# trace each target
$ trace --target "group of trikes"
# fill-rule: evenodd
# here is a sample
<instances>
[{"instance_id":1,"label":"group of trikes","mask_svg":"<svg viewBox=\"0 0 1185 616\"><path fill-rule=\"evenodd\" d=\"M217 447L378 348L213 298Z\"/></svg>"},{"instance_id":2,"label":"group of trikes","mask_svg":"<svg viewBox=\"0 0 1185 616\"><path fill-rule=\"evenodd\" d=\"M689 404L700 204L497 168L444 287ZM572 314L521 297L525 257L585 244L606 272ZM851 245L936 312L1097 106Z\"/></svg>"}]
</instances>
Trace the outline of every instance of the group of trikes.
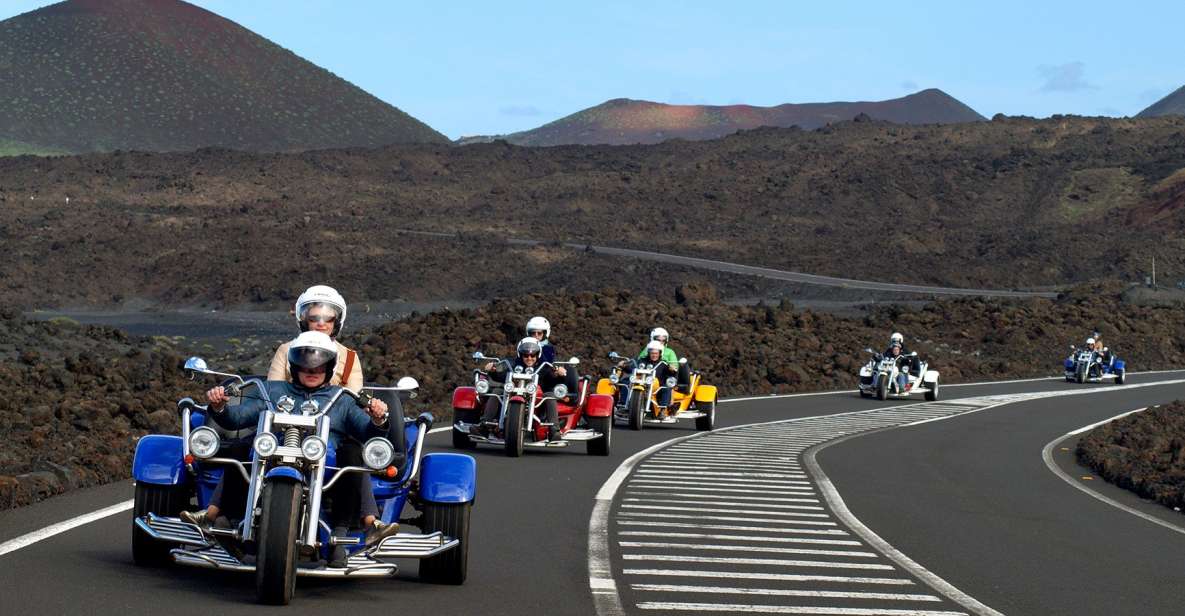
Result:
<instances>
[{"instance_id":1,"label":"group of trikes","mask_svg":"<svg viewBox=\"0 0 1185 616\"><path fill-rule=\"evenodd\" d=\"M202 358L190 358L183 367L191 377L212 376L222 383L209 391L205 407L186 397L179 402L180 436L152 434L139 439L133 465L135 484L132 537L133 560L142 565L174 563L220 570L255 573L257 597L262 603L287 604L293 595L296 577L351 578L392 577L398 569L394 559L418 559L421 580L450 584L463 584L467 574L470 511L476 495L476 462L469 454L422 452L434 418L428 412L405 422L401 401L415 397L416 379L404 376L393 388L367 385L356 390L328 385L340 346L324 333L305 330L288 348L290 382L212 371ZM474 386L458 388L453 395L453 445L470 450L480 442L501 444L509 455L520 456L524 447L564 447L574 441L586 441L589 454L608 456L614 421L619 419L633 428L694 418L700 431L714 428L716 391L667 349L665 329L634 360L611 354L612 372L592 386L590 377L576 378L577 357L561 363L542 350L551 326L543 319L545 333L521 341L512 360L473 355L484 364L474 371ZM373 527L342 526L339 507L358 506L358 500L375 508ZM342 454L341 434L352 432L361 455ZM239 486L241 505L227 505L223 486ZM348 504L342 488L352 481L363 496ZM320 375L316 392L298 388L301 379ZM205 517L219 505L228 508L215 525ZM317 373L311 357L331 358ZM377 403L390 414L371 413ZM417 527L419 532L406 532L400 524Z\"/></svg>"}]
</instances>

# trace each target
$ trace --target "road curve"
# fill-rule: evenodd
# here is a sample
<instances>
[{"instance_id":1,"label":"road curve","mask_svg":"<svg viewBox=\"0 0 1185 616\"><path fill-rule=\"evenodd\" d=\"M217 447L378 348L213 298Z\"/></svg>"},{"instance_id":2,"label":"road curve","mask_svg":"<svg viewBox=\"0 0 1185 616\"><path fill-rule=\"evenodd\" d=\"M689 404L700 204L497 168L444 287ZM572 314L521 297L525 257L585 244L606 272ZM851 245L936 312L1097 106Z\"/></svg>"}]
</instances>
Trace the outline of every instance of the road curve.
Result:
<instances>
[{"instance_id":1,"label":"road curve","mask_svg":"<svg viewBox=\"0 0 1185 616\"><path fill-rule=\"evenodd\" d=\"M415 578L414 562L394 580L341 582L300 579L293 604L285 610L293 614L362 609L376 605L417 612L507 614L596 614L589 593L587 528L597 490L618 464L635 452L689 432L685 427L614 432L614 453L608 460L584 455L582 446L559 451L531 452L519 459L507 459L497 449L479 449L479 494L473 517L470 577L463 587L422 585ZM0 585L21 591L0 593L0 610L4 613L72 613L84 608L93 612L146 613L166 609L171 613L257 614L251 577L180 568L144 569L132 565L129 546L130 519L123 513L53 537L0 557ZM899 406L907 402L875 402L845 392L829 395L748 400L720 405L718 419L725 426ZM77 493L0 515L0 542L34 529L130 498L130 485L123 483ZM1047 380L944 388L946 400L979 395L1055 390L1078 386ZM874 517L864 520L889 541L926 566L931 566L928 552L914 553ZM876 468L878 480L887 466L862 466L856 477L867 479L869 468ZM1132 375L1131 381L1171 378L1175 375ZM445 449L446 433L432 436L433 448ZM1168 397L1170 393L1145 389L1144 398ZM850 483L833 476L846 500ZM972 587L962 587L962 577L948 580L980 599ZM936 427L963 424L969 418L927 425ZM1074 396L1080 405L1105 396ZM829 449L821 459L828 473L834 473L828 462ZM995 410L970 417L993 418L1001 411ZM923 427L884 433L918 433ZM855 505L851 509L863 519L865 513ZM851 442L882 438L875 434Z\"/></svg>"},{"instance_id":2,"label":"road curve","mask_svg":"<svg viewBox=\"0 0 1185 616\"><path fill-rule=\"evenodd\" d=\"M570 242L564 242L563 246L578 250L588 250L599 254L640 259L715 271L813 285L888 292L913 293L928 295L1018 298L1057 298L1056 292L941 287L909 284L886 283L810 274L671 254ZM443 238L456 238L457 234L451 233L399 229L401 233ZM511 238L504 241L513 245L535 246L548 243L540 240Z\"/></svg>"}]
</instances>

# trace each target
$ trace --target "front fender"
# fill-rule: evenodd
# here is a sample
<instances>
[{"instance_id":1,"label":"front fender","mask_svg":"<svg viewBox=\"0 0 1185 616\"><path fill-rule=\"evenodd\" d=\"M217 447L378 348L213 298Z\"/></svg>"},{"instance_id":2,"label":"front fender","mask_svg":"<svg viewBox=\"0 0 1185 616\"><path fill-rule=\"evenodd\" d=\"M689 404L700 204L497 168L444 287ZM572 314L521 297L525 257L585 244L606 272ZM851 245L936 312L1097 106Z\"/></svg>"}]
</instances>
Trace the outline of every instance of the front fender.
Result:
<instances>
[{"instance_id":1,"label":"front fender","mask_svg":"<svg viewBox=\"0 0 1185 616\"><path fill-rule=\"evenodd\" d=\"M271 479L279 477L292 479L301 483L304 483L305 479L304 475L297 469L287 466L277 466L268 471L265 476L266 479Z\"/></svg>"},{"instance_id":2,"label":"front fender","mask_svg":"<svg viewBox=\"0 0 1185 616\"><path fill-rule=\"evenodd\" d=\"M713 402L717 400L717 387L710 385L702 385L702 384L696 388L695 395L695 402Z\"/></svg>"},{"instance_id":3,"label":"front fender","mask_svg":"<svg viewBox=\"0 0 1185 616\"><path fill-rule=\"evenodd\" d=\"M138 482L161 485L179 485L183 480L185 475L182 438L178 436L150 434L140 439L137 445L133 465L133 478Z\"/></svg>"},{"instance_id":4,"label":"front fender","mask_svg":"<svg viewBox=\"0 0 1185 616\"><path fill-rule=\"evenodd\" d=\"M612 415L614 404L614 399L612 395L598 393L590 395L585 408L585 415L591 417L608 417Z\"/></svg>"},{"instance_id":5,"label":"front fender","mask_svg":"<svg viewBox=\"0 0 1185 616\"><path fill-rule=\"evenodd\" d=\"M420 497L425 501L439 503L461 503L474 501L476 493L476 460L468 455L452 453L432 453L423 456L421 461L420 482Z\"/></svg>"}]
</instances>

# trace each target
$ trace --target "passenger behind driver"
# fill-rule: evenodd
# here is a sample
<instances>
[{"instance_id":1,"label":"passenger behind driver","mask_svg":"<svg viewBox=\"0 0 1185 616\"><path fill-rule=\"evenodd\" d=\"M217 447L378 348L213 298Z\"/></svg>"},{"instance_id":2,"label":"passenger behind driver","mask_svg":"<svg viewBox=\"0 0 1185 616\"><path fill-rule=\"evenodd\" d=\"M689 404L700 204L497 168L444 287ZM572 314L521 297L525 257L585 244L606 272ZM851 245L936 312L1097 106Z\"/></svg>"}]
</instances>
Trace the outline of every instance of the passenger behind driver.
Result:
<instances>
[{"instance_id":1,"label":"passenger behind driver","mask_svg":"<svg viewBox=\"0 0 1185 616\"><path fill-rule=\"evenodd\" d=\"M556 359L556 349L550 342L551 324L545 317L535 316L528 320L526 327L526 335L536 339L541 347L541 362L555 363ZM566 398L568 403L573 404L578 403L579 389L579 379L574 366L555 366L555 373L565 379L565 383L570 393Z\"/></svg>"},{"instance_id":2,"label":"passenger behind driver","mask_svg":"<svg viewBox=\"0 0 1185 616\"><path fill-rule=\"evenodd\" d=\"M294 400L298 409L304 401L315 401L323 410L341 388L330 384L329 374L334 371L337 361L337 346L329 336L320 332L311 331L302 333L288 345L289 380L282 381L270 380L266 383L268 398L276 403L286 396ZM363 466L360 443L375 437L391 438L390 431L398 424L388 421L388 406L380 400L372 399L366 410L359 408L354 397L341 394L325 412L330 420L329 448L335 451L336 467ZM327 493L332 500L331 516L334 536L345 536L350 526L361 519L361 509L366 493L371 491L369 477L353 471L341 477ZM257 398L245 399L240 405L226 406L229 397L223 387L214 387L206 393L212 419L224 428L237 429L257 424L259 416L267 407L267 402ZM385 525L381 522L367 527L366 542L372 544L398 531L398 524ZM346 557L345 545L335 546L331 566L344 566ZM240 482L226 483L226 490L239 489Z\"/></svg>"},{"instance_id":3,"label":"passenger behind driver","mask_svg":"<svg viewBox=\"0 0 1185 616\"><path fill-rule=\"evenodd\" d=\"M505 383L508 373L516 368L535 370L541 363L542 348L537 339L533 337L522 338L516 348L516 358L512 365L508 366L504 363L490 362L483 367L491 383L496 384ZM496 396L488 396L485 404L480 424L473 429L474 434L488 434L488 426L497 423L502 409L501 400ZM538 369L539 378L538 382L540 395L550 394L558 383L562 383L558 370L550 365L544 365ZM544 410L544 422L550 424L547 440L559 440L558 417L558 407L554 398L550 398L542 402Z\"/></svg>"},{"instance_id":4,"label":"passenger behind driver","mask_svg":"<svg viewBox=\"0 0 1185 616\"><path fill-rule=\"evenodd\" d=\"M662 355L663 361L669 363L677 374L677 389L682 393L689 393L690 383L690 368L688 362L680 362L678 355L669 344L669 333L663 327L656 327L650 331L650 340L661 342L664 347ZM647 352L648 347L644 347L637 356L640 360Z\"/></svg>"}]
</instances>

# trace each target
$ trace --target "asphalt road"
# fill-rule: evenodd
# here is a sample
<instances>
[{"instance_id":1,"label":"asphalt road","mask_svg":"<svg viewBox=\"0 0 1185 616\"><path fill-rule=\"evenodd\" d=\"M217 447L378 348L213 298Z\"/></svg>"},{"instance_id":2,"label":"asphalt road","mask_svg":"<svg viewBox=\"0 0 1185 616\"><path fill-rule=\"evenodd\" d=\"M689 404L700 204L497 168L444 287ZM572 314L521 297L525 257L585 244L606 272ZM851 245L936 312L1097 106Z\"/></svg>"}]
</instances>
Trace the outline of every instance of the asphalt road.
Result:
<instances>
[{"instance_id":1,"label":"asphalt road","mask_svg":"<svg viewBox=\"0 0 1185 616\"><path fill-rule=\"evenodd\" d=\"M1176 591L1159 593L1162 581L1183 582L1179 560L1163 554L1165 543L1182 539L1092 501L1058 479L1041 465L1041 446L1070 429L1145 404L1179 398L1181 386L1055 399L999 408L948 421L863 436L826 449L818 457L854 513L889 542L968 593L1007 613L1134 613L1129 609L1101 609L1125 596L1144 613L1164 613ZM458 588L418 583L412 562L393 580L340 582L300 579L289 613L382 609L445 614L595 614L589 591L588 526L596 492L619 464L631 454L674 437L692 434L689 422L679 426L615 432L613 455L606 459L587 456L580 444L560 451L529 451L520 459L506 459L498 449L478 449L479 495L473 513L469 580ZM0 557L0 613L257 614L252 577L173 567L146 570L132 565L129 545L130 513L117 514ZM727 426L899 406L909 402L877 402L848 393L732 402L719 406L718 425ZM43 526L131 498L131 484L124 483L73 494L0 515L0 543ZM1084 387L1050 380L941 389L945 400L993 394L1077 389ZM1185 373L1129 376L1133 383L1184 377ZM1105 602L1109 586L1121 580L1126 586ZM436 434L430 444L444 448L448 434Z\"/></svg>"}]
</instances>

